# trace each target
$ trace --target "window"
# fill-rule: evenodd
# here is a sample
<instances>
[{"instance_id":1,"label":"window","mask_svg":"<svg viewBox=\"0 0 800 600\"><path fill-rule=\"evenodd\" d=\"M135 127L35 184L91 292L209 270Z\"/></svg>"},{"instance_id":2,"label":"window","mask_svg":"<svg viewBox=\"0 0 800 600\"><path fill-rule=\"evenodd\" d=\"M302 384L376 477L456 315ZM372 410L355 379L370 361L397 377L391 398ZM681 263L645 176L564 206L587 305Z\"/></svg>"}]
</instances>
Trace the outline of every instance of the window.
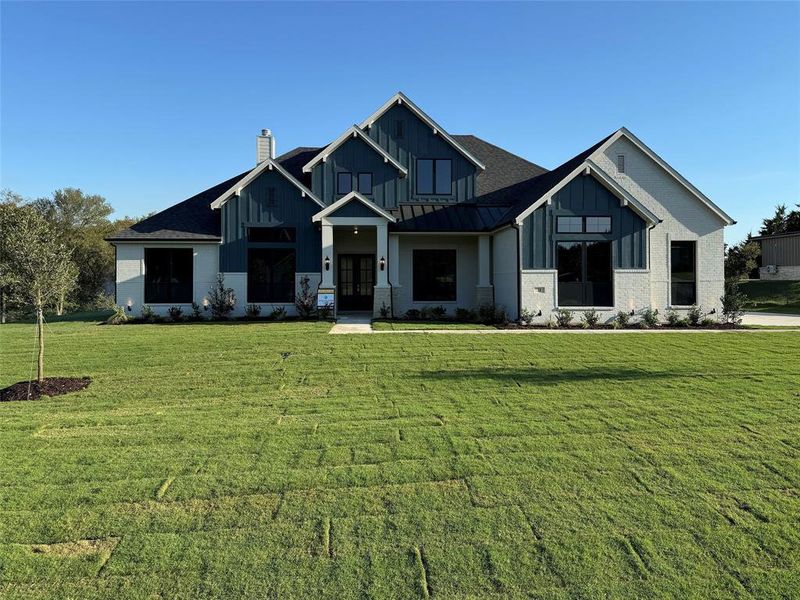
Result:
<instances>
[{"instance_id":1,"label":"window","mask_svg":"<svg viewBox=\"0 0 800 600\"><path fill-rule=\"evenodd\" d=\"M358 189L359 193L366 195L372 195L372 173L358 173Z\"/></svg>"},{"instance_id":2,"label":"window","mask_svg":"<svg viewBox=\"0 0 800 600\"><path fill-rule=\"evenodd\" d=\"M397 139L402 139L404 136L404 121L400 120L394 120L394 137Z\"/></svg>"},{"instance_id":3,"label":"window","mask_svg":"<svg viewBox=\"0 0 800 600\"><path fill-rule=\"evenodd\" d=\"M283 248L249 248L248 253L248 268L247 301L251 303L290 303L294 302L295 290L295 250Z\"/></svg>"},{"instance_id":4,"label":"window","mask_svg":"<svg viewBox=\"0 0 800 600\"><path fill-rule=\"evenodd\" d=\"M611 258L611 243L606 241L588 242L569 241L557 243L558 292L558 306L587 306L602 307L613 306Z\"/></svg>"},{"instance_id":5,"label":"window","mask_svg":"<svg viewBox=\"0 0 800 600\"><path fill-rule=\"evenodd\" d=\"M619 173L625 173L625 155L623 154L618 154L617 157L617 169Z\"/></svg>"},{"instance_id":6,"label":"window","mask_svg":"<svg viewBox=\"0 0 800 600\"><path fill-rule=\"evenodd\" d=\"M567 217L559 216L557 219L557 233L583 233L583 217Z\"/></svg>"},{"instance_id":7,"label":"window","mask_svg":"<svg viewBox=\"0 0 800 600\"><path fill-rule=\"evenodd\" d=\"M692 305L696 303L696 280L695 257L695 241L672 241L671 246L671 305L680 306Z\"/></svg>"},{"instance_id":8,"label":"window","mask_svg":"<svg viewBox=\"0 0 800 600\"><path fill-rule=\"evenodd\" d=\"M296 229L293 227L248 227L248 241L258 243L294 243L296 240Z\"/></svg>"},{"instance_id":9,"label":"window","mask_svg":"<svg viewBox=\"0 0 800 600\"><path fill-rule=\"evenodd\" d=\"M193 250L189 248L145 248L145 303L191 303L193 299Z\"/></svg>"},{"instance_id":10,"label":"window","mask_svg":"<svg viewBox=\"0 0 800 600\"><path fill-rule=\"evenodd\" d=\"M413 250L413 300L429 302L444 301L456 301L456 250L452 249L444 250Z\"/></svg>"},{"instance_id":11,"label":"window","mask_svg":"<svg viewBox=\"0 0 800 600\"><path fill-rule=\"evenodd\" d=\"M596 217L585 217L585 233L611 233L611 217L605 216L598 216Z\"/></svg>"},{"instance_id":12,"label":"window","mask_svg":"<svg viewBox=\"0 0 800 600\"><path fill-rule=\"evenodd\" d=\"M416 164L416 193L420 195L450 195L452 192L452 161L449 159L417 159Z\"/></svg>"},{"instance_id":13,"label":"window","mask_svg":"<svg viewBox=\"0 0 800 600\"><path fill-rule=\"evenodd\" d=\"M352 190L352 174L349 172L342 172L337 174L337 193L344 195L350 193Z\"/></svg>"}]
</instances>

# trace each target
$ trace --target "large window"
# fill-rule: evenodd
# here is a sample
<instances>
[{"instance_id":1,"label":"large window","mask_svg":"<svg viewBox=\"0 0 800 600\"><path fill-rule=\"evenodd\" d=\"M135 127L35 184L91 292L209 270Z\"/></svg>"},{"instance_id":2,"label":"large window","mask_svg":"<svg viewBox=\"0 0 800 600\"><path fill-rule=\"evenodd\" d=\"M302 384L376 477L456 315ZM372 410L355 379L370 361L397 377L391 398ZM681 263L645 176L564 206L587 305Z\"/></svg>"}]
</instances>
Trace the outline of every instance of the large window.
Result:
<instances>
[{"instance_id":1,"label":"large window","mask_svg":"<svg viewBox=\"0 0 800 600\"><path fill-rule=\"evenodd\" d=\"M611 243L603 241L569 241L557 243L558 292L558 306L575 306L606 307L613 306L611 251Z\"/></svg>"},{"instance_id":2,"label":"large window","mask_svg":"<svg viewBox=\"0 0 800 600\"><path fill-rule=\"evenodd\" d=\"M358 190L360 194L367 195L371 195L373 190L372 177L372 173L368 172L363 172L358 174Z\"/></svg>"},{"instance_id":3,"label":"large window","mask_svg":"<svg viewBox=\"0 0 800 600\"><path fill-rule=\"evenodd\" d=\"M672 241L671 246L671 304L677 306L696 304L696 280L695 257L695 241Z\"/></svg>"},{"instance_id":4,"label":"large window","mask_svg":"<svg viewBox=\"0 0 800 600\"><path fill-rule=\"evenodd\" d=\"M292 243L296 241L296 229L293 227L248 227L248 241L259 243Z\"/></svg>"},{"instance_id":5,"label":"large window","mask_svg":"<svg viewBox=\"0 0 800 600\"><path fill-rule=\"evenodd\" d=\"M337 194L344 195L348 194L352 191L353 183L352 173L348 172L341 172L337 174Z\"/></svg>"},{"instance_id":6,"label":"large window","mask_svg":"<svg viewBox=\"0 0 800 600\"><path fill-rule=\"evenodd\" d=\"M193 299L193 250L189 248L145 248L145 303L191 303Z\"/></svg>"},{"instance_id":7,"label":"large window","mask_svg":"<svg viewBox=\"0 0 800 600\"><path fill-rule=\"evenodd\" d=\"M558 216L556 227L557 233L611 233L611 216L589 216L585 217L577 216Z\"/></svg>"},{"instance_id":8,"label":"large window","mask_svg":"<svg viewBox=\"0 0 800 600\"><path fill-rule=\"evenodd\" d=\"M248 278L247 301L251 303L294 303L295 289L295 250L283 248L249 248L248 253Z\"/></svg>"},{"instance_id":9,"label":"large window","mask_svg":"<svg viewBox=\"0 0 800 600\"><path fill-rule=\"evenodd\" d=\"M456 301L456 249L442 250L413 250L413 301L420 302Z\"/></svg>"},{"instance_id":10,"label":"large window","mask_svg":"<svg viewBox=\"0 0 800 600\"><path fill-rule=\"evenodd\" d=\"M419 195L450 195L452 192L452 161L449 159L417 159L416 164L416 193Z\"/></svg>"}]
</instances>

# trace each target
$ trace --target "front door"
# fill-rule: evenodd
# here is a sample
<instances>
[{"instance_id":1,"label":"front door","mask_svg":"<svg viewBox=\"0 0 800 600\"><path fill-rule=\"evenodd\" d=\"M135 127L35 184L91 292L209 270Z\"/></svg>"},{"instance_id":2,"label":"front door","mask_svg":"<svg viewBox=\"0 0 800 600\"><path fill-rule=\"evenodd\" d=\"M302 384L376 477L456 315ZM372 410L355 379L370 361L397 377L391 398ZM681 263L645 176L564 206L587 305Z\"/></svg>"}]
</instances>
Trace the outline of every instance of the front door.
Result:
<instances>
[{"instance_id":1,"label":"front door","mask_svg":"<svg viewBox=\"0 0 800 600\"><path fill-rule=\"evenodd\" d=\"M341 254L339 258L338 280L337 284L338 310L343 311L371 311L373 307L373 299L375 280L375 260L373 255L357 254Z\"/></svg>"}]
</instances>

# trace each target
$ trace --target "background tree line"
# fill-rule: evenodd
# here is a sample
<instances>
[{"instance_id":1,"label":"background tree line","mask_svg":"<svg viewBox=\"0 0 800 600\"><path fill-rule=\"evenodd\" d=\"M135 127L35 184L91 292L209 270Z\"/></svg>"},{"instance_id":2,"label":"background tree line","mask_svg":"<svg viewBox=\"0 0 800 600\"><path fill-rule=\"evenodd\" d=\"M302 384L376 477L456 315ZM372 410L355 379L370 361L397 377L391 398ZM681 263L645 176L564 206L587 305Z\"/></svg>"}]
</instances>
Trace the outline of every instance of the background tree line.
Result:
<instances>
[{"instance_id":1,"label":"background tree line","mask_svg":"<svg viewBox=\"0 0 800 600\"><path fill-rule=\"evenodd\" d=\"M25 302L20 292L26 285L29 274L20 273L19 257L12 261L11 246L12 239L18 239L10 234L22 227L31 227L40 234L41 243L57 249L65 258L65 271L61 274L71 281L71 285L61 285L59 292L49 296L43 308L60 315L69 310L89 310L112 305L114 300L107 296L108 286L113 283L115 273L114 248L103 238L136 222L140 219L128 217L112 220L113 208L103 196L87 194L77 188L64 188L55 191L50 197L27 200L20 195L9 190L0 192L0 319L4 322L8 313L30 311L30 302Z\"/></svg>"}]
</instances>

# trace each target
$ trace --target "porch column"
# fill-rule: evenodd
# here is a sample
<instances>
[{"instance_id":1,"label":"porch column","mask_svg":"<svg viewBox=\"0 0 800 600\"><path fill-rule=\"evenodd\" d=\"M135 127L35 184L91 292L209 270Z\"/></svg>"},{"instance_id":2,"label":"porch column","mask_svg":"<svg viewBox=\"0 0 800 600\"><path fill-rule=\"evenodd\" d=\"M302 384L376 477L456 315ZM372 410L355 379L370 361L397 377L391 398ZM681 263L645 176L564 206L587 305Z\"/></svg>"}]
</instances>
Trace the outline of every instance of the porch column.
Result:
<instances>
[{"instance_id":1,"label":"porch column","mask_svg":"<svg viewBox=\"0 0 800 600\"><path fill-rule=\"evenodd\" d=\"M480 235L478 238L478 279L475 296L475 303L476 307L489 304L490 305L494 304L494 297L493 286L491 285L490 272L491 263L490 248L491 239L489 235Z\"/></svg>"},{"instance_id":2,"label":"porch column","mask_svg":"<svg viewBox=\"0 0 800 600\"><path fill-rule=\"evenodd\" d=\"M321 273L322 275L320 287L325 288L333 288L334 259L333 248L333 225L323 223L321 233L322 248L321 257ZM329 270L326 270L326 258L328 259L329 265Z\"/></svg>"}]
</instances>

